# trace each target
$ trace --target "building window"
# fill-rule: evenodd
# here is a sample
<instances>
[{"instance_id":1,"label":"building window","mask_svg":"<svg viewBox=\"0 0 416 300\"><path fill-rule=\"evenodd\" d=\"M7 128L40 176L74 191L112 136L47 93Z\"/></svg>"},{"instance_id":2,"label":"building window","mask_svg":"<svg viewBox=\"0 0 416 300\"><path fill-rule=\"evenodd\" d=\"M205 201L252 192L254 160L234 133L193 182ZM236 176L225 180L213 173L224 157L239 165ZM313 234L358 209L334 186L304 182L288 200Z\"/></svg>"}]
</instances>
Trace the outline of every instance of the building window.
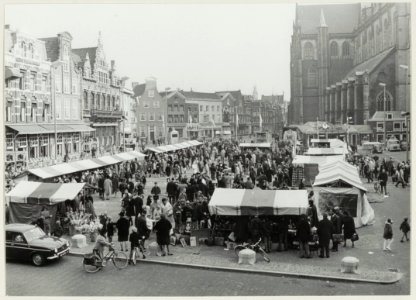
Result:
<instances>
[{"instance_id":1,"label":"building window","mask_svg":"<svg viewBox=\"0 0 416 300\"><path fill-rule=\"evenodd\" d=\"M110 95L107 95L107 110L111 110L111 100Z\"/></svg>"},{"instance_id":2,"label":"building window","mask_svg":"<svg viewBox=\"0 0 416 300\"><path fill-rule=\"evenodd\" d=\"M88 109L88 104L89 106L88 99L88 92L86 91L84 91L84 109Z\"/></svg>"},{"instance_id":3,"label":"building window","mask_svg":"<svg viewBox=\"0 0 416 300\"><path fill-rule=\"evenodd\" d=\"M172 112L172 105L169 104L168 107L168 112Z\"/></svg>"},{"instance_id":4,"label":"building window","mask_svg":"<svg viewBox=\"0 0 416 300\"><path fill-rule=\"evenodd\" d=\"M97 94L97 98L96 102L97 108L99 111L101 108L101 100L100 102L101 95L99 94Z\"/></svg>"},{"instance_id":5,"label":"building window","mask_svg":"<svg viewBox=\"0 0 416 300\"><path fill-rule=\"evenodd\" d=\"M55 76L55 91L59 93L61 92L61 86L62 84L61 77L57 76L56 78Z\"/></svg>"},{"instance_id":6,"label":"building window","mask_svg":"<svg viewBox=\"0 0 416 300\"><path fill-rule=\"evenodd\" d=\"M146 121L146 114L145 113L141 113L140 116L140 121Z\"/></svg>"},{"instance_id":7,"label":"building window","mask_svg":"<svg viewBox=\"0 0 416 300\"><path fill-rule=\"evenodd\" d=\"M31 112L31 121L35 123L36 123L37 111L37 105L36 103L32 103Z\"/></svg>"},{"instance_id":8,"label":"building window","mask_svg":"<svg viewBox=\"0 0 416 300\"><path fill-rule=\"evenodd\" d=\"M402 126L403 130L406 130L407 128L406 122L402 122Z\"/></svg>"},{"instance_id":9,"label":"building window","mask_svg":"<svg viewBox=\"0 0 416 300\"><path fill-rule=\"evenodd\" d=\"M401 126L401 122L394 122L393 125L393 131L400 131L402 130Z\"/></svg>"},{"instance_id":10,"label":"building window","mask_svg":"<svg viewBox=\"0 0 416 300\"><path fill-rule=\"evenodd\" d=\"M377 100L377 111L391 111L392 96L391 95L388 91L386 91L385 96L386 96L385 103L384 105L384 91L380 91L376 98Z\"/></svg>"},{"instance_id":11,"label":"building window","mask_svg":"<svg viewBox=\"0 0 416 300\"><path fill-rule=\"evenodd\" d=\"M221 111L220 110L220 106L218 104L217 106L217 112Z\"/></svg>"},{"instance_id":12,"label":"building window","mask_svg":"<svg viewBox=\"0 0 416 300\"><path fill-rule=\"evenodd\" d=\"M338 43L334 41L332 41L330 45L330 55L334 57L337 57L339 54L338 47Z\"/></svg>"},{"instance_id":13,"label":"building window","mask_svg":"<svg viewBox=\"0 0 416 300\"><path fill-rule=\"evenodd\" d=\"M8 103L6 107L6 120L7 122L11 122L12 121L11 108L12 110L11 105L11 104Z\"/></svg>"},{"instance_id":14,"label":"building window","mask_svg":"<svg viewBox=\"0 0 416 300\"><path fill-rule=\"evenodd\" d=\"M149 108L149 103L147 101L143 101L143 107L145 108Z\"/></svg>"},{"instance_id":15,"label":"building window","mask_svg":"<svg viewBox=\"0 0 416 300\"><path fill-rule=\"evenodd\" d=\"M154 90L149 90L148 93L148 97L153 98L154 96Z\"/></svg>"},{"instance_id":16,"label":"building window","mask_svg":"<svg viewBox=\"0 0 416 300\"><path fill-rule=\"evenodd\" d=\"M311 88L316 87L317 87L317 74L316 69L312 68L309 68L307 72L307 86Z\"/></svg>"},{"instance_id":17,"label":"building window","mask_svg":"<svg viewBox=\"0 0 416 300\"><path fill-rule=\"evenodd\" d=\"M116 106L116 100L114 96L112 98L112 104L113 110Z\"/></svg>"},{"instance_id":18,"label":"building window","mask_svg":"<svg viewBox=\"0 0 416 300\"><path fill-rule=\"evenodd\" d=\"M200 109L201 113L203 110L203 106L201 104Z\"/></svg>"},{"instance_id":19,"label":"building window","mask_svg":"<svg viewBox=\"0 0 416 300\"><path fill-rule=\"evenodd\" d=\"M392 115L391 113L387 113L386 115L388 120L391 120L393 116Z\"/></svg>"},{"instance_id":20,"label":"building window","mask_svg":"<svg viewBox=\"0 0 416 300\"><path fill-rule=\"evenodd\" d=\"M161 113L158 118L158 121L163 121L163 116Z\"/></svg>"},{"instance_id":21,"label":"building window","mask_svg":"<svg viewBox=\"0 0 416 300\"><path fill-rule=\"evenodd\" d=\"M155 121L155 117L154 113L149 113L149 121Z\"/></svg>"},{"instance_id":22,"label":"building window","mask_svg":"<svg viewBox=\"0 0 416 300\"><path fill-rule=\"evenodd\" d=\"M45 121L46 123L49 113L50 113L49 110L50 109L49 104L44 104L43 109L43 121Z\"/></svg>"},{"instance_id":23,"label":"building window","mask_svg":"<svg viewBox=\"0 0 416 300\"><path fill-rule=\"evenodd\" d=\"M168 117L168 123L172 123L172 117L170 114Z\"/></svg>"},{"instance_id":24,"label":"building window","mask_svg":"<svg viewBox=\"0 0 416 300\"><path fill-rule=\"evenodd\" d=\"M306 42L304 46L304 59L314 59L314 47L312 43L310 42Z\"/></svg>"},{"instance_id":25,"label":"building window","mask_svg":"<svg viewBox=\"0 0 416 300\"><path fill-rule=\"evenodd\" d=\"M35 90L36 80L36 73L32 72L30 74L29 86L29 90L33 91Z\"/></svg>"},{"instance_id":26,"label":"building window","mask_svg":"<svg viewBox=\"0 0 416 300\"><path fill-rule=\"evenodd\" d=\"M210 111L209 110L209 105L206 105L206 112Z\"/></svg>"},{"instance_id":27,"label":"building window","mask_svg":"<svg viewBox=\"0 0 416 300\"><path fill-rule=\"evenodd\" d=\"M342 55L345 57L350 55L350 47L349 42L345 41L344 41L342 45Z\"/></svg>"},{"instance_id":28,"label":"building window","mask_svg":"<svg viewBox=\"0 0 416 300\"><path fill-rule=\"evenodd\" d=\"M90 109L96 109L95 96L95 94L93 93L91 93L91 100Z\"/></svg>"},{"instance_id":29,"label":"building window","mask_svg":"<svg viewBox=\"0 0 416 300\"><path fill-rule=\"evenodd\" d=\"M377 122L377 131L384 131L384 123L382 122Z\"/></svg>"}]
</instances>

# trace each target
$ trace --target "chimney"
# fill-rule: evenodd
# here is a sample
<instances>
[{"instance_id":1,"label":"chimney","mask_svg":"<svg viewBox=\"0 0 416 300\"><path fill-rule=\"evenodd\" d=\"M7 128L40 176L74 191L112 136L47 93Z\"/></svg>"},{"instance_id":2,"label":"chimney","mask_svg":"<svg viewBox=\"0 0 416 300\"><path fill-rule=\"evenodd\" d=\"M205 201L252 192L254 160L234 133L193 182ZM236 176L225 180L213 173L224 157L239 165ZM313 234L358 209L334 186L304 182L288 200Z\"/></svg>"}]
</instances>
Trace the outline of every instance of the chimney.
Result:
<instances>
[{"instance_id":1,"label":"chimney","mask_svg":"<svg viewBox=\"0 0 416 300\"><path fill-rule=\"evenodd\" d=\"M149 77L145 79L146 83L146 89L157 89L156 80L157 79L153 77Z\"/></svg>"},{"instance_id":2,"label":"chimney","mask_svg":"<svg viewBox=\"0 0 416 300\"><path fill-rule=\"evenodd\" d=\"M111 70L114 71L115 69L115 60L111 60Z\"/></svg>"}]
</instances>

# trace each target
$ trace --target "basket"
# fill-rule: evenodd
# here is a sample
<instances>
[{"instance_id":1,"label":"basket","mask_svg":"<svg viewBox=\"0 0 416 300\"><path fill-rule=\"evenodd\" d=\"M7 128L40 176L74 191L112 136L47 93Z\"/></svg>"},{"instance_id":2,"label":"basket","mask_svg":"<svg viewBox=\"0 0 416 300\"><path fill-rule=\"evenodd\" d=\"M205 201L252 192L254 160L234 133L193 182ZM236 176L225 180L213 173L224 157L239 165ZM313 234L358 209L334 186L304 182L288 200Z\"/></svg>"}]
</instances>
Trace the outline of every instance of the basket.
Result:
<instances>
[{"instance_id":1,"label":"basket","mask_svg":"<svg viewBox=\"0 0 416 300\"><path fill-rule=\"evenodd\" d=\"M94 254L95 253L88 253L90 254L85 254L84 257L84 263L87 265L95 265L96 263L96 258Z\"/></svg>"}]
</instances>

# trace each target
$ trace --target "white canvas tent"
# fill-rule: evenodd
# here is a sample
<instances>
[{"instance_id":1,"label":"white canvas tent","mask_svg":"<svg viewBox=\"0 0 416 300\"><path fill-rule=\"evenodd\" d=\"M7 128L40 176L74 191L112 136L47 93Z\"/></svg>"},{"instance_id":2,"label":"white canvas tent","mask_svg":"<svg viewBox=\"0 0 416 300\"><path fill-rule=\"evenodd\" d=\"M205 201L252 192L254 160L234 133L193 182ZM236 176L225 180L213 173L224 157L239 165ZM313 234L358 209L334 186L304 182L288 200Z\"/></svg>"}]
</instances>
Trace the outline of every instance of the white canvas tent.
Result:
<instances>
[{"instance_id":1,"label":"white canvas tent","mask_svg":"<svg viewBox=\"0 0 416 300\"><path fill-rule=\"evenodd\" d=\"M307 190L264 190L256 189L252 190L238 189L232 189L216 188L208 206L211 214L233 216L262 215L298 215L306 213L308 205L307 194Z\"/></svg>"},{"instance_id":2,"label":"white canvas tent","mask_svg":"<svg viewBox=\"0 0 416 300\"><path fill-rule=\"evenodd\" d=\"M367 190L363 185L359 176L358 171L355 167L346 162L340 161L322 166L319 173L316 177L313 187L319 215L330 210L336 206L348 211L354 219L355 226L359 227L372 224L374 221L374 211L368 201L366 194Z\"/></svg>"}]
</instances>

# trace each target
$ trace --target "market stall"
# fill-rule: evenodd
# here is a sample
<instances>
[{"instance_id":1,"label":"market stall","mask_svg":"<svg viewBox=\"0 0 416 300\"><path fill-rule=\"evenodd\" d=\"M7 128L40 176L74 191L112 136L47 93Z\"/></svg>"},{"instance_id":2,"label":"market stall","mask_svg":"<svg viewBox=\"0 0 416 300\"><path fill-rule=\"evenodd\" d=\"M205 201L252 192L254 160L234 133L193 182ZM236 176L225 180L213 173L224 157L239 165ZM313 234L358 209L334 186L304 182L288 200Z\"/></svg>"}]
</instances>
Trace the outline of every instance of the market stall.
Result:
<instances>
[{"instance_id":1,"label":"market stall","mask_svg":"<svg viewBox=\"0 0 416 300\"><path fill-rule=\"evenodd\" d=\"M23 182L19 182L14 189L7 193L5 199L9 206L10 216L10 223L23 223L30 224L38 219L43 208L44 207L49 210L51 217L50 225L55 224L57 205L66 201L67 200L73 200L83 188L85 184L83 183L46 183L27 181Z\"/></svg>"},{"instance_id":2,"label":"market stall","mask_svg":"<svg viewBox=\"0 0 416 300\"><path fill-rule=\"evenodd\" d=\"M138 159L139 160L144 160L145 155L143 153L136 151L130 151L128 152L124 152L113 155L103 156L99 158L95 158L76 161L67 163L63 163L47 167L31 169L27 171L30 173L29 180L46 179L64 175L78 172L82 172L88 170L100 168L116 164L122 162Z\"/></svg>"},{"instance_id":3,"label":"market stall","mask_svg":"<svg viewBox=\"0 0 416 300\"><path fill-rule=\"evenodd\" d=\"M192 140L184 142L170 145L166 145L155 147L148 147L147 146L146 151L150 151L156 153L156 154L168 152L173 152L179 150L202 145L202 143L196 140Z\"/></svg>"},{"instance_id":4,"label":"market stall","mask_svg":"<svg viewBox=\"0 0 416 300\"><path fill-rule=\"evenodd\" d=\"M238 189L230 189L216 188L209 203L209 210L211 215L238 216L243 216L262 215L269 216L292 215L298 215L306 213L308 205L307 190L264 190L256 189L252 190Z\"/></svg>"},{"instance_id":5,"label":"market stall","mask_svg":"<svg viewBox=\"0 0 416 300\"><path fill-rule=\"evenodd\" d=\"M321 166L319 174L316 176L313 188L317 203L318 215L322 215L324 212L328 212L336 206L340 207L343 211L348 211L350 215L354 218L355 226L359 227L372 224L375 218L374 211L368 201L366 194L367 190L361 182L357 168L343 161L340 161Z\"/></svg>"},{"instance_id":6,"label":"market stall","mask_svg":"<svg viewBox=\"0 0 416 300\"><path fill-rule=\"evenodd\" d=\"M292 181L292 186L298 186L301 180L304 179L304 184L307 186L312 186L313 182L314 182L315 178L319 172L319 167L323 167L321 166L338 161L343 161L345 156L341 155L319 156L314 156L298 155L294 157L292 162L293 166Z\"/></svg>"},{"instance_id":7,"label":"market stall","mask_svg":"<svg viewBox=\"0 0 416 300\"><path fill-rule=\"evenodd\" d=\"M241 148L263 148L270 149L271 147L271 143L266 142L264 143L240 143L239 146Z\"/></svg>"}]
</instances>

